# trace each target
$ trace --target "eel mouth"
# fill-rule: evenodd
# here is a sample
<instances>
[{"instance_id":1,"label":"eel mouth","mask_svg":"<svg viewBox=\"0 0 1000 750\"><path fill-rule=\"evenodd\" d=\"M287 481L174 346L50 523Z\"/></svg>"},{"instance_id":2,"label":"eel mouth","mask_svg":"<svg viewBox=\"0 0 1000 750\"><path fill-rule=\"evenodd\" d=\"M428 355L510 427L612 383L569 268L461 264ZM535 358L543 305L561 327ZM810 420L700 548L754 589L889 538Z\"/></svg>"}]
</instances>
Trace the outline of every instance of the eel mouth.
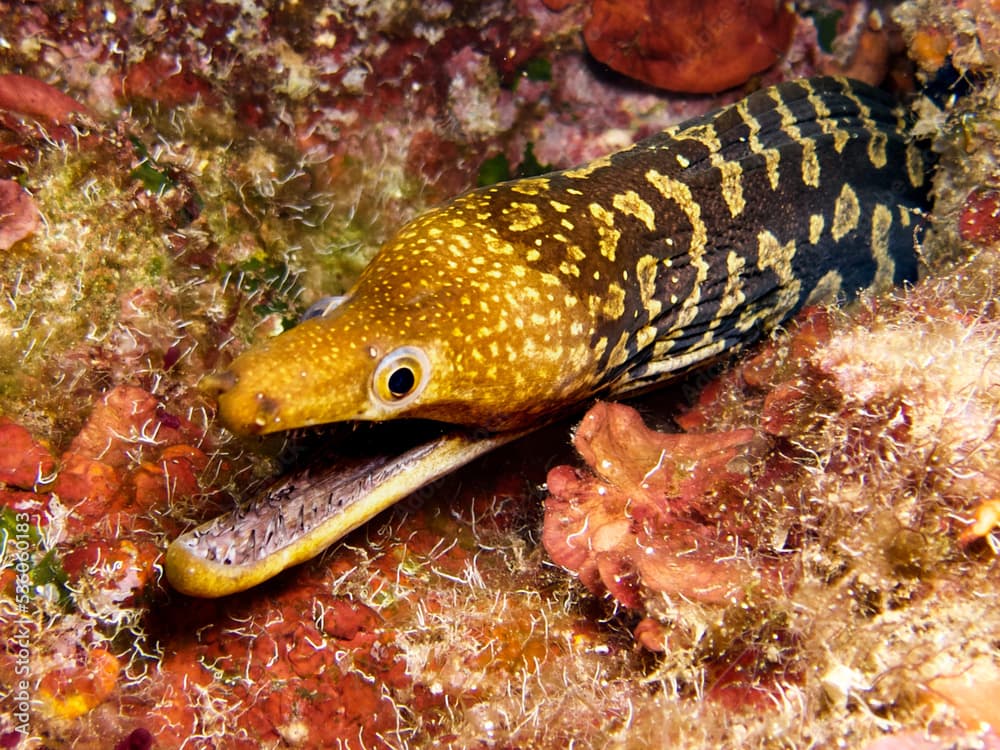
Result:
<instances>
[{"instance_id":1,"label":"eel mouth","mask_svg":"<svg viewBox=\"0 0 1000 750\"><path fill-rule=\"evenodd\" d=\"M243 591L321 553L326 548L397 501L484 454L529 432L487 433L440 423L378 424L358 431L337 458L315 461L282 477L239 507L179 536L168 547L165 560L166 575L173 588L187 595L212 598Z\"/></svg>"}]
</instances>

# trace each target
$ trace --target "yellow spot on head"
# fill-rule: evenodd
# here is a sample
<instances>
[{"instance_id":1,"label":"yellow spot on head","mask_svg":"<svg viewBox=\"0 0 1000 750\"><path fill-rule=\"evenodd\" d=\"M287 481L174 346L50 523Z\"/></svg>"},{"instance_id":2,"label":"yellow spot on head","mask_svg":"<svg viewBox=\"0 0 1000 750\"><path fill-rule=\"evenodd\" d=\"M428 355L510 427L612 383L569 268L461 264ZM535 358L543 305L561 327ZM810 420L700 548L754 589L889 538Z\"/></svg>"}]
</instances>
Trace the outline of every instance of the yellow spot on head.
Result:
<instances>
[{"instance_id":1,"label":"yellow spot on head","mask_svg":"<svg viewBox=\"0 0 1000 750\"><path fill-rule=\"evenodd\" d=\"M588 207L590 213L598 222L596 228L600 238L599 246L601 254L610 261L614 263L617 248L617 244L621 234L614 226L614 212L606 209L598 203L591 203Z\"/></svg>"},{"instance_id":2,"label":"yellow spot on head","mask_svg":"<svg viewBox=\"0 0 1000 750\"><path fill-rule=\"evenodd\" d=\"M616 320L624 316L625 311L625 292L623 288L617 284L613 284L608 287L601 311L608 318Z\"/></svg>"},{"instance_id":3,"label":"yellow spot on head","mask_svg":"<svg viewBox=\"0 0 1000 750\"><path fill-rule=\"evenodd\" d=\"M533 203L513 202L504 212L510 220L509 227L511 231L519 232L529 230L542 224L543 220L541 216L537 205Z\"/></svg>"},{"instance_id":4,"label":"yellow spot on head","mask_svg":"<svg viewBox=\"0 0 1000 750\"><path fill-rule=\"evenodd\" d=\"M537 196L549 188L549 180L545 177L537 177L539 178L525 179L518 180L510 184L510 189L514 192L529 196Z\"/></svg>"},{"instance_id":5,"label":"yellow spot on head","mask_svg":"<svg viewBox=\"0 0 1000 750\"><path fill-rule=\"evenodd\" d=\"M559 270L563 275L579 277L580 273L579 267L575 263L571 263L564 261L559 264Z\"/></svg>"},{"instance_id":6,"label":"yellow spot on head","mask_svg":"<svg viewBox=\"0 0 1000 750\"><path fill-rule=\"evenodd\" d=\"M494 232L487 232L482 235L482 240L486 247L489 251L499 255L511 255L515 252L513 245L500 239Z\"/></svg>"}]
</instances>

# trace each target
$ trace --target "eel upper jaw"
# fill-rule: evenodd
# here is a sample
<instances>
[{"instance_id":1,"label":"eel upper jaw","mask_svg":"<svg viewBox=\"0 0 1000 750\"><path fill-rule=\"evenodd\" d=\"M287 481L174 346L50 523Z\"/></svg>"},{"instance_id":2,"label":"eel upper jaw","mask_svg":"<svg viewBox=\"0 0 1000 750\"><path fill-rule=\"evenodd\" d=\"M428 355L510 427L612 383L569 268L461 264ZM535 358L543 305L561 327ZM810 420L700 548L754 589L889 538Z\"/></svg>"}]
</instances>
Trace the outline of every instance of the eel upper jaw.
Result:
<instances>
[{"instance_id":1,"label":"eel upper jaw","mask_svg":"<svg viewBox=\"0 0 1000 750\"><path fill-rule=\"evenodd\" d=\"M248 589L294 565L314 557L343 536L409 494L482 455L531 431L523 430L484 435L456 427L396 454L333 461L318 468L312 467L283 478L255 498L246 506L218 517L176 538L166 550L165 573L173 588L185 594L202 597L218 597Z\"/></svg>"}]
</instances>

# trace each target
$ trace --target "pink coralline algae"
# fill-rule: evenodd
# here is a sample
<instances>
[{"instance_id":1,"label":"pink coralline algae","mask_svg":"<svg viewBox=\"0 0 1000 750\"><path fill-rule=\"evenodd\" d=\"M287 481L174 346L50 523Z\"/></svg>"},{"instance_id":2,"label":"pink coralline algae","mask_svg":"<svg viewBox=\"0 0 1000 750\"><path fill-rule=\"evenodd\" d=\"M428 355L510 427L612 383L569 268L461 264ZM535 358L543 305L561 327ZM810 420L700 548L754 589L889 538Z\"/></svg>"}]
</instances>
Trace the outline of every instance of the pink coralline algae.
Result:
<instances>
[{"instance_id":1,"label":"pink coralline algae","mask_svg":"<svg viewBox=\"0 0 1000 750\"><path fill-rule=\"evenodd\" d=\"M48 448L34 438L28 430L6 417L0 416L0 483L14 487L32 489L43 478L52 474L56 462Z\"/></svg>"},{"instance_id":2,"label":"pink coralline algae","mask_svg":"<svg viewBox=\"0 0 1000 750\"><path fill-rule=\"evenodd\" d=\"M329 587L311 579L300 579L297 584L259 596L223 601L187 601L183 607L168 608L154 625L165 644L161 665L149 687L149 694L126 708L156 736L157 747L178 747L205 727L206 718L200 707L199 692L212 690L220 674L229 675L231 690L219 698L219 709L232 713L233 733L219 746L239 750L280 745L308 748L379 746L377 737L394 725L393 699L405 694L418 711L438 700L411 682L389 632L382 632L377 614L364 605L330 595Z\"/></svg>"},{"instance_id":3,"label":"pink coralline algae","mask_svg":"<svg viewBox=\"0 0 1000 750\"><path fill-rule=\"evenodd\" d=\"M166 106L177 106L191 103L200 97L212 98L213 94L211 87L206 81L164 56L151 56L132 66L124 77L123 88L125 95L131 99L155 101Z\"/></svg>"},{"instance_id":4,"label":"pink coralline algae","mask_svg":"<svg viewBox=\"0 0 1000 750\"><path fill-rule=\"evenodd\" d=\"M759 443L751 428L710 434L662 434L646 427L636 410L620 404L598 403L588 412L576 433L573 443L591 470L585 473L568 466L558 466L549 472L543 536L544 547L555 562L578 573L582 582L595 594L609 593L619 604L639 609L649 597L677 595L703 604L719 604L742 599L746 591L755 587L773 588L777 583L774 569L753 564L747 552L751 528L739 518L737 497L749 484L748 471Z\"/></svg>"},{"instance_id":5,"label":"pink coralline algae","mask_svg":"<svg viewBox=\"0 0 1000 750\"><path fill-rule=\"evenodd\" d=\"M715 93L738 85L777 62L791 44L796 15L787 5L770 0L735 2L731 0L626 0L595 0L584 33L588 49L599 60L615 70L660 88L691 93Z\"/></svg>"},{"instance_id":6,"label":"pink coralline algae","mask_svg":"<svg viewBox=\"0 0 1000 750\"><path fill-rule=\"evenodd\" d=\"M988 246L1000 240L1000 190L978 187L969 194L963 207L959 220L959 231L962 239L982 246Z\"/></svg>"},{"instance_id":7,"label":"pink coralline algae","mask_svg":"<svg viewBox=\"0 0 1000 750\"><path fill-rule=\"evenodd\" d=\"M52 86L29 76L13 74L0 75L0 109L11 111L37 118L58 125L68 125L76 115L93 115L89 108Z\"/></svg>"},{"instance_id":8,"label":"pink coralline algae","mask_svg":"<svg viewBox=\"0 0 1000 750\"><path fill-rule=\"evenodd\" d=\"M31 196L20 187L14 180L0 180L0 250L8 250L16 243L32 235L38 228L40 224L40 216L37 208Z\"/></svg>"},{"instance_id":9,"label":"pink coralline algae","mask_svg":"<svg viewBox=\"0 0 1000 750\"><path fill-rule=\"evenodd\" d=\"M11 165L21 162L30 162L36 149L47 143L89 142L88 127L96 122L97 117L93 110L57 88L31 76L14 74L0 75L0 175L12 175ZM76 125L89 126L81 128Z\"/></svg>"}]
</instances>

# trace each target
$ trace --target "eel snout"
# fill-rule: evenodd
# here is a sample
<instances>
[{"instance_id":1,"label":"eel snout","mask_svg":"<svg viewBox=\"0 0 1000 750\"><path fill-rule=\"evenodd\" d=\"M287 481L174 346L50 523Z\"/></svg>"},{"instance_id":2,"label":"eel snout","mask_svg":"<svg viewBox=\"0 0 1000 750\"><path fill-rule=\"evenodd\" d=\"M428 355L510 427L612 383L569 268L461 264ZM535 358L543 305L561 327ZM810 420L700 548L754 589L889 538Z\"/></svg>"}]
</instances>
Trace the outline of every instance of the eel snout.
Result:
<instances>
[{"instance_id":1,"label":"eel snout","mask_svg":"<svg viewBox=\"0 0 1000 750\"><path fill-rule=\"evenodd\" d=\"M241 378L232 369L206 375L198 385L202 391L216 400L222 421L230 431L242 435L254 435L280 428L280 418L281 406L278 401L262 392L254 393L250 399L246 399L245 388L239 388Z\"/></svg>"},{"instance_id":2,"label":"eel snout","mask_svg":"<svg viewBox=\"0 0 1000 750\"><path fill-rule=\"evenodd\" d=\"M230 390L238 384L238 376L232 371L227 370L220 372L212 373L207 375L202 378L199 384L199 388L205 393L216 398Z\"/></svg>"}]
</instances>

